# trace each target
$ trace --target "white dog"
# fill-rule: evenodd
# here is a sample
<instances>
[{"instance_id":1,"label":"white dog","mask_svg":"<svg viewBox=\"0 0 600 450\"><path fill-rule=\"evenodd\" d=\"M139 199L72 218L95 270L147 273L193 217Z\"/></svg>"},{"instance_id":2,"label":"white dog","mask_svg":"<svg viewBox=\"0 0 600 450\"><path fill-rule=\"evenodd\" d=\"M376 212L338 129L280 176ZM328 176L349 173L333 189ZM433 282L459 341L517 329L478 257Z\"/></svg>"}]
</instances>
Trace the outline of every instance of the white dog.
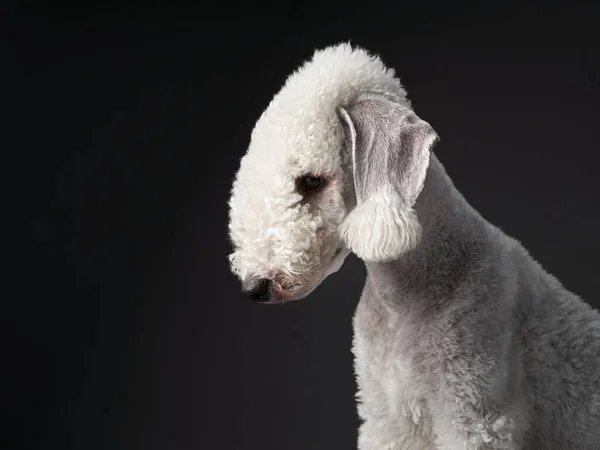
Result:
<instances>
[{"instance_id":1,"label":"white dog","mask_svg":"<svg viewBox=\"0 0 600 450\"><path fill-rule=\"evenodd\" d=\"M522 245L482 218L455 188L431 148L439 139L431 126L413 113L401 83L379 58L344 43L318 52L290 77L257 122L231 191L229 228L234 250L230 258L232 270L240 278L244 291L259 302L276 303L303 298L340 267L351 250L366 263L368 277L354 320L354 353L358 386L358 410L362 421L358 441L359 450L506 449L547 450L600 449L600 314L566 289L528 254Z\"/></svg>"}]
</instances>

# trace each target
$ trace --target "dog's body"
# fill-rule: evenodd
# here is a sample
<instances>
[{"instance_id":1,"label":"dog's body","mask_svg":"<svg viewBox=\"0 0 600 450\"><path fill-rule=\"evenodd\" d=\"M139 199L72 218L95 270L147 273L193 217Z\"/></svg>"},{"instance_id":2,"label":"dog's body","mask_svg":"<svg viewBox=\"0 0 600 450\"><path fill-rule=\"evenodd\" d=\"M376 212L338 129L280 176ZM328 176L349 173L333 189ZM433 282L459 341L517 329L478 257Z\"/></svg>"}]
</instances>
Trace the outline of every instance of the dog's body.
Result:
<instances>
[{"instance_id":1,"label":"dog's body","mask_svg":"<svg viewBox=\"0 0 600 450\"><path fill-rule=\"evenodd\" d=\"M389 263L367 263L368 279L354 319L356 369L359 388L359 413L364 422L361 429L359 448L363 450L401 449L422 450L487 449L572 450L600 448L600 322L598 313L562 286L536 263L523 247L477 214L454 188L440 163L432 156L424 188L415 206L418 217L422 217L423 235L418 247L400 259Z\"/></svg>"},{"instance_id":2,"label":"dog's body","mask_svg":"<svg viewBox=\"0 0 600 450\"><path fill-rule=\"evenodd\" d=\"M365 261L368 277L354 320L354 352L362 422L358 442L359 450L461 450L466 449L579 450L600 448L600 314L561 286L557 280L543 270L519 243L486 221L459 194L431 149L438 139L432 127L415 115L397 78L376 58L343 44L317 53L311 62L292 75L256 125L248 154L244 157L231 194L230 231L235 250L231 257L232 268L252 297L273 303L306 297L326 277L337 270L350 250Z\"/></svg>"}]
</instances>

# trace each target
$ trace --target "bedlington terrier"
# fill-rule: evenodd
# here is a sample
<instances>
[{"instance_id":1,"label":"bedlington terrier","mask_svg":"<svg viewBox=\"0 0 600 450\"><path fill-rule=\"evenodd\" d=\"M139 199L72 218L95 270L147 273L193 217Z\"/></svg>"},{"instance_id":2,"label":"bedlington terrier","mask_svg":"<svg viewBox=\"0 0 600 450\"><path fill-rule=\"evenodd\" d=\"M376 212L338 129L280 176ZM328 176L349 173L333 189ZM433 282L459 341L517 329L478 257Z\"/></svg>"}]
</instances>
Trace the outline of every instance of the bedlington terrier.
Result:
<instances>
[{"instance_id":1,"label":"bedlington terrier","mask_svg":"<svg viewBox=\"0 0 600 450\"><path fill-rule=\"evenodd\" d=\"M541 267L520 243L484 219L459 193L431 148L440 140L431 125L416 115L395 72L366 50L345 43L320 50L291 75L257 121L231 190L229 233L234 248L229 260L234 274L240 279L243 291L258 302L277 304L306 297L328 276L337 271L351 251L365 262L368 277L355 314L353 348L358 389L358 411L361 421L357 445L360 450L443 450L488 449L567 450L600 449L600 313L563 287L560 282Z\"/></svg>"}]
</instances>

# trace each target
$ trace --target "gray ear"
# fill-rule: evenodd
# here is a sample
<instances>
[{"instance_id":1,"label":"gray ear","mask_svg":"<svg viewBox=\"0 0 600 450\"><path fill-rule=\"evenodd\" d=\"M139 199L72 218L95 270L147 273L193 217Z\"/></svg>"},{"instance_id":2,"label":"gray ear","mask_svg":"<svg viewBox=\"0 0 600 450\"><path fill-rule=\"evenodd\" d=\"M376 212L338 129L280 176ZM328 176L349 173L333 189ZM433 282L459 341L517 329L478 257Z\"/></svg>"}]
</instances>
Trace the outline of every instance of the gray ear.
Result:
<instances>
[{"instance_id":1,"label":"gray ear","mask_svg":"<svg viewBox=\"0 0 600 450\"><path fill-rule=\"evenodd\" d=\"M383 98L373 98L360 101L346 110L342 109L340 113L349 130L357 205L342 223L340 231L347 246L363 260L383 262L396 259L403 253L415 247L420 239L421 229L413 207L423 187L430 157L430 150L439 139L437 134L429 124L421 119L409 108Z\"/></svg>"}]
</instances>

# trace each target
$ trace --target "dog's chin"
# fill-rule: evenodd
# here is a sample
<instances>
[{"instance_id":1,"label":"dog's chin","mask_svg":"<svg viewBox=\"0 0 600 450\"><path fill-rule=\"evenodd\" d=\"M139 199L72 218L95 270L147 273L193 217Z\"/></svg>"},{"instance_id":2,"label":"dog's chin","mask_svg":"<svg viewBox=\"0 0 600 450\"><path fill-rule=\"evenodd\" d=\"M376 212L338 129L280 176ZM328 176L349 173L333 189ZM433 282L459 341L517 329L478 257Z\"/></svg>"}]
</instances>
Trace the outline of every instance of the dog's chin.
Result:
<instances>
[{"instance_id":1,"label":"dog's chin","mask_svg":"<svg viewBox=\"0 0 600 450\"><path fill-rule=\"evenodd\" d=\"M286 303L303 299L309 296L321 283L325 277L320 277L318 282L312 284L308 287L297 289L292 292L284 291L273 292L271 293L269 301L263 302L261 304L268 305L273 305Z\"/></svg>"},{"instance_id":2,"label":"dog's chin","mask_svg":"<svg viewBox=\"0 0 600 450\"><path fill-rule=\"evenodd\" d=\"M287 303L285 302L300 300L306 298L316 290L326 278L335 273L341 268L347 256L349 255L350 251L344 247L340 247L334 254L331 259L330 264L324 269L318 272L313 278L315 281L308 286L302 289L289 294L290 295L275 296L269 303L277 304L278 303Z\"/></svg>"}]
</instances>

